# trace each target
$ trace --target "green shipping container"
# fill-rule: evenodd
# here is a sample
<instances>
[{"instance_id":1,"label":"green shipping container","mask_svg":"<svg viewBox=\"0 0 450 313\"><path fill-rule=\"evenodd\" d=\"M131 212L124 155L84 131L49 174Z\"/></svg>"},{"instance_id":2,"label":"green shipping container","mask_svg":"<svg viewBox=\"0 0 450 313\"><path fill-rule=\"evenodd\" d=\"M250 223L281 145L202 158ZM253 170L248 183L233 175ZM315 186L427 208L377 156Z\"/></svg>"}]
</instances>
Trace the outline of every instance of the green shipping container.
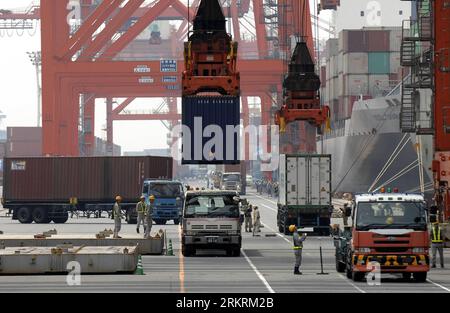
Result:
<instances>
[{"instance_id":1,"label":"green shipping container","mask_svg":"<svg viewBox=\"0 0 450 313\"><path fill-rule=\"evenodd\" d=\"M369 74L389 74L390 72L390 53L388 52L372 52L370 53L369 54L368 62L369 68Z\"/></svg>"}]
</instances>

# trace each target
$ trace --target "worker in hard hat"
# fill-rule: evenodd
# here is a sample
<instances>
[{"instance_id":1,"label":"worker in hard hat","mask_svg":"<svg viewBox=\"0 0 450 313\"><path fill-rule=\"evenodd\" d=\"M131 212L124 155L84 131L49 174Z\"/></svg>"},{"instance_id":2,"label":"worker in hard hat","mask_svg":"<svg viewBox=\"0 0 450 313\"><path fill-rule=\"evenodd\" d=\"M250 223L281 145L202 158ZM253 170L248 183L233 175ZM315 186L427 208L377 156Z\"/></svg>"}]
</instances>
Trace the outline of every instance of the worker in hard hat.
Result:
<instances>
[{"instance_id":1,"label":"worker in hard hat","mask_svg":"<svg viewBox=\"0 0 450 313\"><path fill-rule=\"evenodd\" d=\"M154 204L155 200L156 199L154 195L150 195L149 200L149 204L146 209L145 218L145 231L144 238L146 239L150 238L151 234L151 231L153 223L152 217L154 208Z\"/></svg>"},{"instance_id":2,"label":"worker in hard hat","mask_svg":"<svg viewBox=\"0 0 450 313\"><path fill-rule=\"evenodd\" d=\"M293 247L295 258L294 276L295 275L302 275L302 274L299 269L302 263L302 254L303 244L306 239L307 236L305 232L300 238L297 227L295 225L291 225L290 227L289 225L289 231L294 234L293 235Z\"/></svg>"},{"instance_id":3,"label":"worker in hard hat","mask_svg":"<svg viewBox=\"0 0 450 313\"><path fill-rule=\"evenodd\" d=\"M348 213L350 208L349 207L347 203L345 203L343 208L341 210L343 218L343 221L344 227L348 226Z\"/></svg>"},{"instance_id":4,"label":"worker in hard hat","mask_svg":"<svg viewBox=\"0 0 450 313\"><path fill-rule=\"evenodd\" d=\"M253 222L253 236L259 236L260 229L261 225L261 218L259 210L257 206L256 206L254 207L253 208L252 216Z\"/></svg>"},{"instance_id":5,"label":"worker in hard hat","mask_svg":"<svg viewBox=\"0 0 450 313\"><path fill-rule=\"evenodd\" d=\"M119 233L121 229L121 221L123 217L121 207L122 198L121 196L117 196L115 200L116 200L113 207L113 216L115 225L114 230L114 239L120 239Z\"/></svg>"},{"instance_id":6,"label":"worker in hard hat","mask_svg":"<svg viewBox=\"0 0 450 313\"><path fill-rule=\"evenodd\" d=\"M250 203L249 205L247 205L244 211L244 215L245 229L246 232L252 232L252 223L253 225L252 219L252 215L253 207Z\"/></svg>"},{"instance_id":7,"label":"worker in hard hat","mask_svg":"<svg viewBox=\"0 0 450 313\"><path fill-rule=\"evenodd\" d=\"M434 222L432 226L431 232L432 252L432 268L436 268L437 254L438 252L439 254L441 268L444 268L444 259L443 254L444 242L442 234L442 230L439 223L438 222Z\"/></svg>"},{"instance_id":8,"label":"worker in hard hat","mask_svg":"<svg viewBox=\"0 0 450 313\"><path fill-rule=\"evenodd\" d=\"M140 228L141 222L144 227L144 232L145 230L145 216L147 208L145 201L145 196L141 196L139 201L136 206L137 218L137 226L136 231L139 235L140 231Z\"/></svg>"}]
</instances>

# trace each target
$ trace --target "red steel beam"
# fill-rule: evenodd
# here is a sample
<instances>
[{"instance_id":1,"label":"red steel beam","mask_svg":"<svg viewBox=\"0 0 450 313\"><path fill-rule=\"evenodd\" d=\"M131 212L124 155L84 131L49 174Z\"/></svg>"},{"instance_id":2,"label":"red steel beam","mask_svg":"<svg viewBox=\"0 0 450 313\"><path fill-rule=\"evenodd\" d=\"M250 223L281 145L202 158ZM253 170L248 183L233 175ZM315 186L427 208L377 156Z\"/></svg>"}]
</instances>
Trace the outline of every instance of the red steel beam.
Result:
<instances>
[{"instance_id":1,"label":"red steel beam","mask_svg":"<svg viewBox=\"0 0 450 313\"><path fill-rule=\"evenodd\" d=\"M111 21L109 21L105 28L86 49L82 53L80 57L81 60L89 60L93 58L111 39L116 33L132 15L142 4L145 0L134 0L128 2Z\"/></svg>"},{"instance_id":2,"label":"red steel beam","mask_svg":"<svg viewBox=\"0 0 450 313\"><path fill-rule=\"evenodd\" d=\"M133 102L136 98L137 97L132 97L125 99L119 106L112 111L112 114L116 115L119 114Z\"/></svg>"},{"instance_id":3,"label":"red steel beam","mask_svg":"<svg viewBox=\"0 0 450 313\"><path fill-rule=\"evenodd\" d=\"M130 121L135 120L133 121L142 120L151 120L156 121L160 120L165 121L163 120L172 121L178 121L182 118L180 114L167 113L155 114L151 113L153 114L114 114L113 116L113 120L118 121Z\"/></svg>"},{"instance_id":4,"label":"red steel beam","mask_svg":"<svg viewBox=\"0 0 450 313\"><path fill-rule=\"evenodd\" d=\"M127 32L121 36L118 40L105 50L100 60L111 60L119 53L133 40L147 28L165 9L172 4L176 0L161 0L150 9L149 8L147 13L138 20L133 26L129 28Z\"/></svg>"},{"instance_id":5,"label":"red steel beam","mask_svg":"<svg viewBox=\"0 0 450 313\"><path fill-rule=\"evenodd\" d=\"M43 105L42 109L43 129L43 150L44 154L56 155L59 149L58 145L60 113L62 109L61 104L56 101L58 95L61 91L55 80L57 63L54 57L59 47L63 46L69 35L69 26L66 20L67 12L67 2L63 1L45 0L41 0L41 15L42 19L41 23L42 33L41 37L42 63L42 91Z\"/></svg>"},{"instance_id":6,"label":"red steel beam","mask_svg":"<svg viewBox=\"0 0 450 313\"><path fill-rule=\"evenodd\" d=\"M79 29L67 42L61 50L57 55L58 58L63 59L69 61L78 50L84 45L88 43L94 33L115 10L122 4L123 0L104 0L96 9L83 23Z\"/></svg>"},{"instance_id":7,"label":"red steel beam","mask_svg":"<svg viewBox=\"0 0 450 313\"><path fill-rule=\"evenodd\" d=\"M267 32L266 29L264 14L263 0L254 0L253 5L255 21L255 25L257 38L257 44L258 48L259 56L262 59L266 58L268 55Z\"/></svg>"},{"instance_id":8,"label":"red steel beam","mask_svg":"<svg viewBox=\"0 0 450 313\"><path fill-rule=\"evenodd\" d=\"M86 94L87 100L85 104L84 113L84 123L85 127L84 132L84 154L87 156L93 156L95 149L95 97L91 94Z\"/></svg>"}]
</instances>

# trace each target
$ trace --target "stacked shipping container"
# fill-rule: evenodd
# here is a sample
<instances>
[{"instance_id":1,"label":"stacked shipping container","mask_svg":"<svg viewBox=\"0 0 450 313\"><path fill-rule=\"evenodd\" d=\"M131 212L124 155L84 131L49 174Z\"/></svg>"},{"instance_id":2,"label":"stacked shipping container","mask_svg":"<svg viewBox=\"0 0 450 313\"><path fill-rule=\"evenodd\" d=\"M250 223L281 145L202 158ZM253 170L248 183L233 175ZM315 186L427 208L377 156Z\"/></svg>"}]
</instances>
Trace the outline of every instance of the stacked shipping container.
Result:
<instances>
[{"instance_id":1,"label":"stacked shipping container","mask_svg":"<svg viewBox=\"0 0 450 313\"><path fill-rule=\"evenodd\" d=\"M401 79L404 74L399 74L400 68L400 47L402 32L400 26L390 28L365 28L361 30L344 30L339 35L339 39L329 39L326 45L325 52L326 65L322 67L326 73L322 73L322 96L324 103L330 106L333 116L333 120L344 120L351 116L354 101L358 99L368 99L386 95Z\"/></svg>"}]
</instances>

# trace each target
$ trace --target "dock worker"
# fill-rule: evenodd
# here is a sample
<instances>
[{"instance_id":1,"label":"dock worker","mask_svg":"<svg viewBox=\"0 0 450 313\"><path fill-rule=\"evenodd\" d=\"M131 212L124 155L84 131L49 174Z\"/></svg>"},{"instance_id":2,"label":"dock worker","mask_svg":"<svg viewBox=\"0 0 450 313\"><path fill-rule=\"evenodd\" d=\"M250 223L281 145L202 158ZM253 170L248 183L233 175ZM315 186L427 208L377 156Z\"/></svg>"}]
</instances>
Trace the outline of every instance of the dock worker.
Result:
<instances>
[{"instance_id":1,"label":"dock worker","mask_svg":"<svg viewBox=\"0 0 450 313\"><path fill-rule=\"evenodd\" d=\"M154 208L154 204L155 200L156 199L154 195L150 195L149 200L149 204L146 209L145 220L145 232L144 237L145 239L149 239L151 235L151 233L153 222L152 217Z\"/></svg>"},{"instance_id":2,"label":"dock worker","mask_svg":"<svg viewBox=\"0 0 450 313\"><path fill-rule=\"evenodd\" d=\"M344 227L348 226L348 215L349 207L347 203L345 203L343 209L341 209L343 218L343 221Z\"/></svg>"},{"instance_id":3,"label":"dock worker","mask_svg":"<svg viewBox=\"0 0 450 313\"><path fill-rule=\"evenodd\" d=\"M300 268L302 264L302 258L303 244L306 239L307 236L305 232L300 238L297 227L295 225L291 225L290 227L289 225L289 231L294 234L293 235L293 247L295 258L294 276L295 275L302 275L301 271L300 273Z\"/></svg>"},{"instance_id":4,"label":"dock worker","mask_svg":"<svg viewBox=\"0 0 450 313\"><path fill-rule=\"evenodd\" d=\"M113 215L115 227L114 228L114 239L120 239L119 233L121 229L121 221L123 217L121 207L122 197L120 196L118 196L114 199L116 200L113 207Z\"/></svg>"},{"instance_id":5,"label":"dock worker","mask_svg":"<svg viewBox=\"0 0 450 313\"><path fill-rule=\"evenodd\" d=\"M244 212L245 230L247 232L252 232L252 223L253 225L252 219L252 215L253 207L250 203L250 206L249 204Z\"/></svg>"},{"instance_id":6,"label":"dock worker","mask_svg":"<svg viewBox=\"0 0 450 313\"><path fill-rule=\"evenodd\" d=\"M252 215L253 223L253 236L259 236L260 229L261 225L261 221L260 220L261 218L259 210L257 206L256 205L253 209Z\"/></svg>"},{"instance_id":7,"label":"dock worker","mask_svg":"<svg viewBox=\"0 0 450 313\"><path fill-rule=\"evenodd\" d=\"M444 242L442 234L442 230L439 223L435 222L432 226L431 232L432 252L432 268L436 268L437 254L438 252L439 254L441 268L444 268L444 261L443 254Z\"/></svg>"},{"instance_id":8,"label":"dock worker","mask_svg":"<svg viewBox=\"0 0 450 313\"><path fill-rule=\"evenodd\" d=\"M141 196L139 201L136 206L137 218L137 226L136 231L139 235L140 231L140 228L141 222L144 227L144 233L146 224L145 220L145 216L147 208L146 209L147 206L145 202L145 196Z\"/></svg>"}]
</instances>

